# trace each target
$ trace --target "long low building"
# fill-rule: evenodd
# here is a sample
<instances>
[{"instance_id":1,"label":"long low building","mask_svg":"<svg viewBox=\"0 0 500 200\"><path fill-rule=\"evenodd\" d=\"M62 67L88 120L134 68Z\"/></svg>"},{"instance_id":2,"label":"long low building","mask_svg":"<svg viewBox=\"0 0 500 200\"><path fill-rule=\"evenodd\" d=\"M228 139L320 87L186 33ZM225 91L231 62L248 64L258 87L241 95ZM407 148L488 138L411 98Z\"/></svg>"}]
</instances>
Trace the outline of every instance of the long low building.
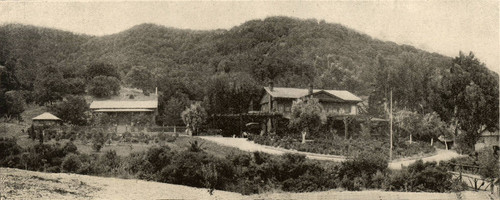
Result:
<instances>
[{"instance_id":1,"label":"long low building","mask_svg":"<svg viewBox=\"0 0 500 200\"><path fill-rule=\"evenodd\" d=\"M95 113L106 113L116 118L118 124L131 124L133 116L141 114L147 115L151 117L151 124L154 124L155 120L155 117L158 113L158 100L104 100L102 101L93 101L90 106L90 109Z\"/></svg>"}]
</instances>

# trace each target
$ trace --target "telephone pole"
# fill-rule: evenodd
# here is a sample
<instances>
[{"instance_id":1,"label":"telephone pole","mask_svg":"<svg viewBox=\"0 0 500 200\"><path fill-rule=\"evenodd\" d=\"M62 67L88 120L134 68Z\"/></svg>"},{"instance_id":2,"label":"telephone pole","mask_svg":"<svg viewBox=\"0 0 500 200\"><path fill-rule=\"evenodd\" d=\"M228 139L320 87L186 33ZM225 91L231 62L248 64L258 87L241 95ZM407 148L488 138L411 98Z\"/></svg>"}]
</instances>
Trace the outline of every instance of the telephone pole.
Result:
<instances>
[{"instance_id":1,"label":"telephone pole","mask_svg":"<svg viewBox=\"0 0 500 200\"><path fill-rule=\"evenodd\" d=\"M392 101L392 89L391 87L390 94L390 156L389 161L393 160L392 159L393 149L393 127L392 129L393 123L393 118Z\"/></svg>"}]
</instances>

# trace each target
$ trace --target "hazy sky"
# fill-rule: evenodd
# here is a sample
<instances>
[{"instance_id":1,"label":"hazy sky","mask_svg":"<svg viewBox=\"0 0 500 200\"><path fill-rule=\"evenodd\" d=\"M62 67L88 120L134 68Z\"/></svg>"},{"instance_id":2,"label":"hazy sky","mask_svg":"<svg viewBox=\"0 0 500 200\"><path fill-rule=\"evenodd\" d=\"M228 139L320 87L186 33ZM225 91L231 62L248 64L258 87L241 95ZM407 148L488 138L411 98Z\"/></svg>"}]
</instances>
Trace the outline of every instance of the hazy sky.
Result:
<instances>
[{"instance_id":1,"label":"hazy sky","mask_svg":"<svg viewBox=\"0 0 500 200\"><path fill-rule=\"evenodd\" d=\"M0 24L15 22L55 28L94 35L102 35L116 33L141 23L153 23L171 27L203 30L218 29L228 29L252 19L262 19L269 16L283 15L306 19L313 18L333 23L339 23L379 39L412 45L428 51L440 53L449 56L457 56L460 50L466 52L473 51L480 60L486 63L488 68L500 73L499 9L499 1L460 1L342 1L272 2L268 1L250 2L223 2L219 1L181 2L167 2L163 1L145 2L116 2L112 1L104 2L89 1L83 2L0 2Z\"/></svg>"}]
</instances>

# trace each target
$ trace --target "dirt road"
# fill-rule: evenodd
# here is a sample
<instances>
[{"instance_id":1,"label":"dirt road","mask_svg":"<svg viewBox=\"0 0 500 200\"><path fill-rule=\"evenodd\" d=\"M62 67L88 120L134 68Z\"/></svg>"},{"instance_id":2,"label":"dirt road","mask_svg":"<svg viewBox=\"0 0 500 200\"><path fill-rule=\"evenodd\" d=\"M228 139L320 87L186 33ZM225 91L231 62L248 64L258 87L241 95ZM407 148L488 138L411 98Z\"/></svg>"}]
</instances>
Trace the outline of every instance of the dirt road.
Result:
<instances>
[{"instance_id":1,"label":"dirt road","mask_svg":"<svg viewBox=\"0 0 500 200\"><path fill-rule=\"evenodd\" d=\"M217 143L221 145L233 147L241 149L241 150L250 152L261 151L267 153L276 155L280 155L286 153L297 153L305 155L310 159L323 160L327 160L336 162L340 162L345 160L345 156L339 156L319 154L305 152L301 152L297 151L280 148L273 147L257 144L244 138L233 138L221 137L201 136L200 138L211 141ZM437 149L436 155L421 158L422 160L426 162L434 161L438 162L444 160L450 160L450 159L463 156L464 155L460 155L454 151ZM409 159L405 159L395 160L389 163L389 168L394 169L401 169L402 166L407 166L420 158L413 158Z\"/></svg>"}]
</instances>

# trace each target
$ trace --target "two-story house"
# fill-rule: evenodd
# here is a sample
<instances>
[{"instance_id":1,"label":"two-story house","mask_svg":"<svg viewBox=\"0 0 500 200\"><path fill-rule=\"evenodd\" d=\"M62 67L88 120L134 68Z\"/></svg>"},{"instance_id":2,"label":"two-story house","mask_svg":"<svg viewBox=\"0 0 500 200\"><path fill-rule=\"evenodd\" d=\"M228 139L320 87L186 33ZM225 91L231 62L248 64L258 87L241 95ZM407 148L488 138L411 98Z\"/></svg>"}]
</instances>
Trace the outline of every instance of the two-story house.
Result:
<instances>
[{"instance_id":1,"label":"two-story house","mask_svg":"<svg viewBox=\"0 0 500 200\"><path fill-rule=\"evenodd\" d=\"M264 87L265 93L260 103L261 107L261 112L273 112L282 114L285 118L289 118L291 113L292 102L300 98L309 97L317 98L324 109L327 112L340 115L357 115L358 113L357 104L363 101L360 98L348 91L342 90L333 90L313 89L312 86L306 89L300 88L294 88L274 87L272 83L268 87Z\"/></svg>"}]
</instances>

